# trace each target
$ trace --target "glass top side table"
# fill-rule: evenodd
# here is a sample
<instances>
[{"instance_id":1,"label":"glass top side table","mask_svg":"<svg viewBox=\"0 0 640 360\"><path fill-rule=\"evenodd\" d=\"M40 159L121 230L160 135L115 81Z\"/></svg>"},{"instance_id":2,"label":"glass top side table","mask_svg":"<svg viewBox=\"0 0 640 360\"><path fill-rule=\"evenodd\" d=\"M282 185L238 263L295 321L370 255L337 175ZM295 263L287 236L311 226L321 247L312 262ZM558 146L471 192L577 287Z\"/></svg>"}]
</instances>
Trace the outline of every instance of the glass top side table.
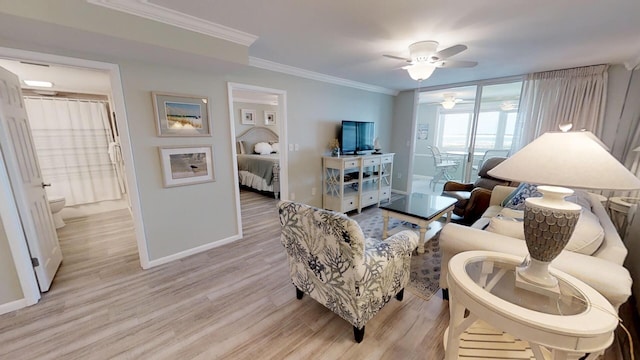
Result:
<instances>
[{"instance_id":1,"label":"glass top side table","mask_svg":"<svg viewBox=\"0 0 640 360\"><path fill-rule=\"evenodd\" d=\"M535 359L546 359L550 358L563 359L573 356L580 356L590 352L590 359L603 352L613 341L613 332L617 326L618 321L616 312L604 297L583 282L567 274L552 268L551 273L558 278L560 285L560 296L544 295L515 287L515 269L522 261L522 257L486 251L470 251L458 254L450 260L448 279L450 295L450 324L445 336L446 359L458 359L461 341L467 331L478 323L487 324L500 332L528 342ZM495 353L487 356L499 358L500 349L495 348Z\"/></svg>"}]
</instances>

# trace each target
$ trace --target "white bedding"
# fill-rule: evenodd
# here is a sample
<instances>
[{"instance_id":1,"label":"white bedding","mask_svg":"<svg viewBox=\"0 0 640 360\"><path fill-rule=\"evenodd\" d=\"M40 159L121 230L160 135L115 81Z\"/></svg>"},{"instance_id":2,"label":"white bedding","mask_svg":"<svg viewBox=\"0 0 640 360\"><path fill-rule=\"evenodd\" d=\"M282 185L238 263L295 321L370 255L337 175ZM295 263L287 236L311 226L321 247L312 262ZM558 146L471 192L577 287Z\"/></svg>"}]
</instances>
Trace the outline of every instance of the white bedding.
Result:
<instances>
[{"instance_id":1,"label":"white bedding","mask_svg":"<svg viewBox=\"0 0 640 360\"><path fill-rule=\"evenodd\" d=\"M245 186L250 187L259 191L264 191L273 192L273 185L268 185L265 179L247 171L239 171L239 178L240 184Z\"/></svg>"}]
</instances>

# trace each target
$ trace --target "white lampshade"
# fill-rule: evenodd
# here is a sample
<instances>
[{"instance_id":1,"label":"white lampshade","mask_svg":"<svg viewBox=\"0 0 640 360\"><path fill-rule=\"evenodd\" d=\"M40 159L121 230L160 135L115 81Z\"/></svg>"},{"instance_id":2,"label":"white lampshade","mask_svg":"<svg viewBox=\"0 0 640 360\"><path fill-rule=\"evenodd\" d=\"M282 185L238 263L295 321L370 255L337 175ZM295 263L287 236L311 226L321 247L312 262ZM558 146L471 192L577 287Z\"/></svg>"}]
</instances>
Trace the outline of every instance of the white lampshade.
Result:
<instances>
[{"instance_id":1,"label":"white lampshade","mask_svg":"<svg viewBox=\"0 0 640 360\"><path fill-rule=\"evenodd\" d=\"M628 190L640 189L640 180L626 168L605 149L601 141L589 131L579 132L549 132L544 134L536 139L509 158L488 172L493 177L512 181L523 182L539 185L550 185L574 188L589 189Z\"/></svg>"},{"instance_id":2,"label":"white lampshade","mask_svg":"<svg viewBox=\"0 0 640 360\"><path fill-rule=\"evenodd\" d=\"M426 79L430 77L435 70L435 66L425 62L421 63L417 63L413 65L406 67L406 69L412 79L421 81Z\"/></svg>"}]
</instances>

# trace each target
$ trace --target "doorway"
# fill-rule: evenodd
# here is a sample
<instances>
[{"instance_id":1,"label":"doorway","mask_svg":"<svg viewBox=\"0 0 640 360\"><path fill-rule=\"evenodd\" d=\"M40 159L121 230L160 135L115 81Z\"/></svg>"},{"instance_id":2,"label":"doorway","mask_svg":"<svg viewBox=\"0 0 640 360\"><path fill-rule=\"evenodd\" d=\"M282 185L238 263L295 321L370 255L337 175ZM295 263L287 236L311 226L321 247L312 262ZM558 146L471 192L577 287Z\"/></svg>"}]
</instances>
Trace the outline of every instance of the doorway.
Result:
<instances>
[{"instance_id":1,"label":"doorway","mask_svg":"<svg viewBox=\"0 0 640 360\"><path fill-rule=\"evenodd\" d=\"M118 66L111 64L19 50L6 48L0 48L0 58L16 61L22 61L34 64L40 64L43 68L49 65L56 65L65 68L77 68L103 72L107 74L110 90L106 96L112 106L111 110L115 117L113 125L118 128L122 162L122 170L126 169L122 184L129 196L128 201L128 207L134 223L134 234L138 250L139 260L142 268L148 268L148 258L139 201L137 183L133 166L133 160L126 116L124 109L124 100ZM24 237L16 236L8 236L8 239L25 299L25 304L29 305L37 302L41 294L33 289L37 289L37 283L33 273L31 261Z\"/></svg>"},{"instance_id":2,"label":"doorway","mask_svg":"<svg viewBox=\"0 0 640 360\"><path fill-rule=\"evenodd\" d=\"M288 199L287 128L287 103L286 91L244 84L228 83L230 133L234 163L235 193L237 214L238 234L242 237L242 218L241 214L242 204L240 195L241 187L247 191L256 191L268 196L284 199ZM267 172L267 176L261 176L256 172L251 170L251 166L264 166L265 162L274 173ZM255 155L255 145L261 143L268 143L272 148L263 150L261 155Z\"/></svg>"}]
</instances>

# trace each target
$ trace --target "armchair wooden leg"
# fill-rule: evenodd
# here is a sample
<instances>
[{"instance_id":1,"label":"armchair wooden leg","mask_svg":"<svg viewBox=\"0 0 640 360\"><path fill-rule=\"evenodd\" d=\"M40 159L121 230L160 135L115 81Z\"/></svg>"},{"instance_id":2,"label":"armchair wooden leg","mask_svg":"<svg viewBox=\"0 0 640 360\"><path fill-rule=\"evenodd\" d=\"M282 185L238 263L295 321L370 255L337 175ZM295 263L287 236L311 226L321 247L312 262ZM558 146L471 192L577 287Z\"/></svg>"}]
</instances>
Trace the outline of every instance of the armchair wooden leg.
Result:
<instances>
[{"instance_id":1,"label":"armchair wooden leg","mask_svg":"<svg viewBox=\"0 0 640 360\"><path fill-rule=\"evenodd\" d=\"M402 301L403 299L404 292L404 288L402 289L396 294L396 298L398 301Z\"/></svg>"},{"instance_id":2,"label":"armchair wooden leg","mask_svg":"<svg viewBox=\"0 0 640 360\"><path fill-rule=\"evenodd\" d=\"M303 291L299 290L296 286L296 296L298 300L302 299L304 294Z\"/></svg>"},{"instance_id":3,"label":"armchair wooden leg","mask_svg":"<svg viewBox=\"0 0 640 360\"><path fill-rule=\"evenodd\" d=\"M354 326L353 325L354 335L355 340L357 343L361 343L363 339L365 331L365 326L364 326L360 329L359 329Z\"/></svg>"}]
</instances>

